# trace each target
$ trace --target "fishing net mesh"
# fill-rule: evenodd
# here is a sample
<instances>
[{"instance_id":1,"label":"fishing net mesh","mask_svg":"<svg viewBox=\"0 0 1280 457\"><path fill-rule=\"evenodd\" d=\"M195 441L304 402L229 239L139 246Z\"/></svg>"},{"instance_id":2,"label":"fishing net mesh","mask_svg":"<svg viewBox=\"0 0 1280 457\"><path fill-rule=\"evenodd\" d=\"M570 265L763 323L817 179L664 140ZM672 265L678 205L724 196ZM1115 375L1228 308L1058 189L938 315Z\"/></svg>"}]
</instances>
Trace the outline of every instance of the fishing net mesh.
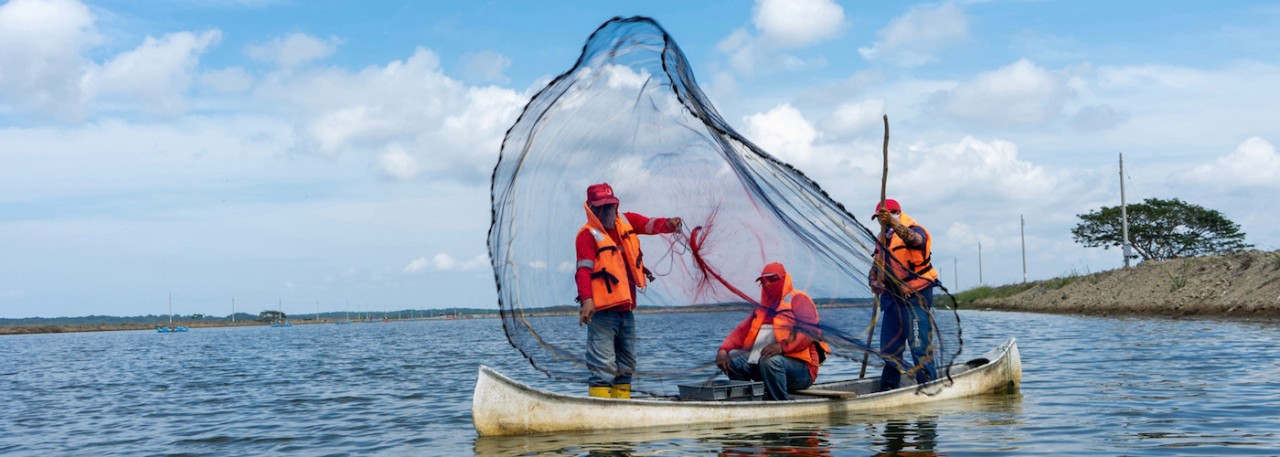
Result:
<instances>
[{"instance_id":1,"label":"fishing net mesh","mask_svg":"<svg viewBox=\"0 0 1280 457\"><path fill-rule=\"evenodd\" d=\"M681 217L685 228L677 233L640 236L643 260L655 279L637 295L638 359L633 391L669 395L677 383L703 381L717 374L714 355L721 341L760 301L760 286L754 282L765 264L778 261L786 267L796 289L806 291L819 309L820 324L800 329L832 346L829 358L821 368L818 382L858 375L865 359L868 375L877 375L884 363L896 363L911 375L919 365L879 353L879 340L902 335L879 335L873 296L867 281L875 244L874 233L800 171L753 144L727 124L700 89L684 55L663 28L650 19L638 18L609 20L589 37L577 62L534 96L506 135L492 178L492 222L488 242L506 338L534 367L559 381L585 382L588 376L585 354L587 330L578 323L575 239L585 220L585 189L593 183L609 183L620 201L618 213L633 212L652 218ZM942 378L962 348L957 313L935 307L931 354ZM850 185L879 186L878 181Z\"/></svg>"}]
</instances>

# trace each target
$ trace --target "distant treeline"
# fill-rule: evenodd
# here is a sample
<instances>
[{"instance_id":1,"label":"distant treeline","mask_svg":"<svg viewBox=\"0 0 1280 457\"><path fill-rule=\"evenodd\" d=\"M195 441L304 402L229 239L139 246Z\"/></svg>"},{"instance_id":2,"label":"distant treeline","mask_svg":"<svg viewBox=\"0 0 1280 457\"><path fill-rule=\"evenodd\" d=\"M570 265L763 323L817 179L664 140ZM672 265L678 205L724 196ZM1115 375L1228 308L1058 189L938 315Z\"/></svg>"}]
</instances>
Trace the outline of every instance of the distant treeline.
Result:
<instances>
[{"instance_id":1,"label":"distant treeline","mask_svg":"<svg viewBox=\"0 0 1280 457\"><path fill-rule=\"evenodd\" d=\"M326 320L330 321L355 320L410 319L457 317L469 317L498 314L496 309L469 308L446 308L425 310L411 309L382 312L368 312L347 311L312 313L286 314L287 320ZM75 317L66 317L0 318L0 326L24 326L47 325L72 326L91 325L168 324L171 316L165 315L120 316L95 315ZM209 322L232 322L232 315L215 316L196 313L185 315L174 315L172 320L176 323ZM238 312L235 316L235 322L250 322L263 320L263 315Z\"/></svg>"},{"instance_id":2,"label":"distant treeline","mask_svg":"<svg viewBox=\"0 0 1280 457\"><path fill-rule=\"evenodd\" d=\"M310 313L286 314L286 319L300 321L313 320L336 321L426 319L497 316L499 311L493 308L466 308L457 307L441 309L410 309L381 312L350 312L346 311ZM155 325L169 324L170 315L117 316L91 315L78 317L30 318L0 318L0 326L39 326L44 325L65 326L150 324ZM688 306L642 306L636 311L648 313L681 312L710 312L746 309L753 306L746 301ZM534 308L523 308L523 314L527 316L542 315L563 315L577 313L578 308L576 304ZM232 322L232 315L218 316L198 314L173 315L174 323ZM814 299L822 307L856 306L871 303L869 298L848 298L826 299ZM235 313L235 322L265 321L268 313L274 315L277 311L269 310L259 314Z\"/></svg>"}]
</instances>

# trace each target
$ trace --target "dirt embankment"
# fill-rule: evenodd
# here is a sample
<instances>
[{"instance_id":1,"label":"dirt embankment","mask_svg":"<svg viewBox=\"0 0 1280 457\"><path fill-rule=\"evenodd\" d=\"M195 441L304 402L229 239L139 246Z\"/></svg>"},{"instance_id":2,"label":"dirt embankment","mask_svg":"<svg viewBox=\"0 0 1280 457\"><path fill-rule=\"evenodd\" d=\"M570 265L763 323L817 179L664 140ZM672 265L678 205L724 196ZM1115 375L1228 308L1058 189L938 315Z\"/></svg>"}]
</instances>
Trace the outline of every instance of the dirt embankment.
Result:
<instances>
[{"instance_id":1,"label":"dirt embankment","mask_svg":"<svg viewBox=\"0 0 1280 457\"><path fill-rule=\"evenodd\" d=\"M1124 314L1139 315L1255 317L1280 318L1280 250L1271 252L1251 251L1236 254L1143 262L1132 268L1036 282L1028 288L1024 285L1004 286L1027 288L1020 292L1006 297L978 299L963 307L975 309L991 309L1102 315Z\"/></svg>"}]
</instances>

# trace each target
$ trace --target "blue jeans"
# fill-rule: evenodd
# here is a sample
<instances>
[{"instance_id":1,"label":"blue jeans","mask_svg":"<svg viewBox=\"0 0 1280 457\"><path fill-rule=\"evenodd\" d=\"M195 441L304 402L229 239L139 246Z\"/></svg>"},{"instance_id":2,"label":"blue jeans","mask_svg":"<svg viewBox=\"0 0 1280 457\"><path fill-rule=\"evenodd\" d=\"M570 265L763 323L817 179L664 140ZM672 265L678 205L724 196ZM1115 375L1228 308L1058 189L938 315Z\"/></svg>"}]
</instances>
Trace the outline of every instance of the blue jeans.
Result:
<instances>
[{"instance_id":1,"label":"blue jeans","mask_svg":"<svg viewBox=\"0 0 1280 457\"><path fill-rule=\"evenodd\" d=\"M586 359L591 375L588 381L591 387L601 387L619 384L630 384L636 367L636 329L633 311L620 311L602 310L594 313L588 328Z\"/></svg>"},{"instance_id":2,"label":"blue jeans","mask_svg":"<svg viewBox=\"0 0 1280 457\"><path fill-rule=\"evenodd\" d=\"M909 345L915 366L922 366L915 374L916 382L921 384L937 378L935 365L929 354L932 336L932 324L929 314L932 304L932 286L906 298L898 292L883 293L879 297L879 303L883 316L880 338L880 351L894 359L886 361L881 378L881 391L899 388L901 372L914 367L905 366L904 345ZM920 363L927 358L928 362Z\"/></svg>"},{"instance_id":3,"label":"blue jeans","mask_svg":"<svg viewBox=\"0 0 1280 457\"><path fill-rule=\"evenodd\" d=\"M789 400L789 391L804 389L812 385L813 380L807 364L803 361L782 355L777 355L761 360L759 364L751 364L747 362L751 352L735 350L730 353L731 360L727 372L730 379L760 381L764 383L766 393L765 400Z\"/></svg>"}]
</instances>

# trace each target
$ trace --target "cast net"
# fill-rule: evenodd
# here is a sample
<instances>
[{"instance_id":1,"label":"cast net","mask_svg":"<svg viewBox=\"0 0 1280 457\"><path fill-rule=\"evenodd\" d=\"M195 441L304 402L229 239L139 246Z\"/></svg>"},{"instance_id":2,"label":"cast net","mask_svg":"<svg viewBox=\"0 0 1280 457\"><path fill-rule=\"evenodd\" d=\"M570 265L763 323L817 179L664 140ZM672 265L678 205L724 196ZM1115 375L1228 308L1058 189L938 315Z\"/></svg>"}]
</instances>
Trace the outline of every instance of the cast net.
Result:
<instances>
[{"instance_id":1,"label":"cast net","mask_svg":"<svg viewBox=\"0 0 1280 457\"><path fill-rule=\"evenodd\" d=\"M867 280L876 241L872 232L800 171L754 145L725 122L700 89L682 52L662 27L649 18L610 19L590 36L577 63L535 95L506 135L492 179L492 222L488 242L506 337L535 367L556 380L579 383L589 378L585 354L587 329L578 323L575 240L586 219L586 187L595 183L610 183L619 201L618 213L633 212L652 218L681 217L685 228L677 233L639 236L644 262L655 278L639 295L635 317L638 339L633 391L672 395L679 383L704 381L717 374L714 355L724 337L759 303L761 290L755 281L764 265L776 261L786 266L795 288L807 292L818 308L820 323L802 330L829 343L832 351L820 371L817 382L858 377L865 356L869 354L867 376L878 376L884 363L898 364L908 376L920 368L908 355L904 361L879 352L879 339L904 335L881 335L878 323L872 335L874 300ZM955 311L934 307L931 357L942 378L961 351L959 318ZM879 190L877 182L852 183Z\"/></svg>"}]
</instances>

